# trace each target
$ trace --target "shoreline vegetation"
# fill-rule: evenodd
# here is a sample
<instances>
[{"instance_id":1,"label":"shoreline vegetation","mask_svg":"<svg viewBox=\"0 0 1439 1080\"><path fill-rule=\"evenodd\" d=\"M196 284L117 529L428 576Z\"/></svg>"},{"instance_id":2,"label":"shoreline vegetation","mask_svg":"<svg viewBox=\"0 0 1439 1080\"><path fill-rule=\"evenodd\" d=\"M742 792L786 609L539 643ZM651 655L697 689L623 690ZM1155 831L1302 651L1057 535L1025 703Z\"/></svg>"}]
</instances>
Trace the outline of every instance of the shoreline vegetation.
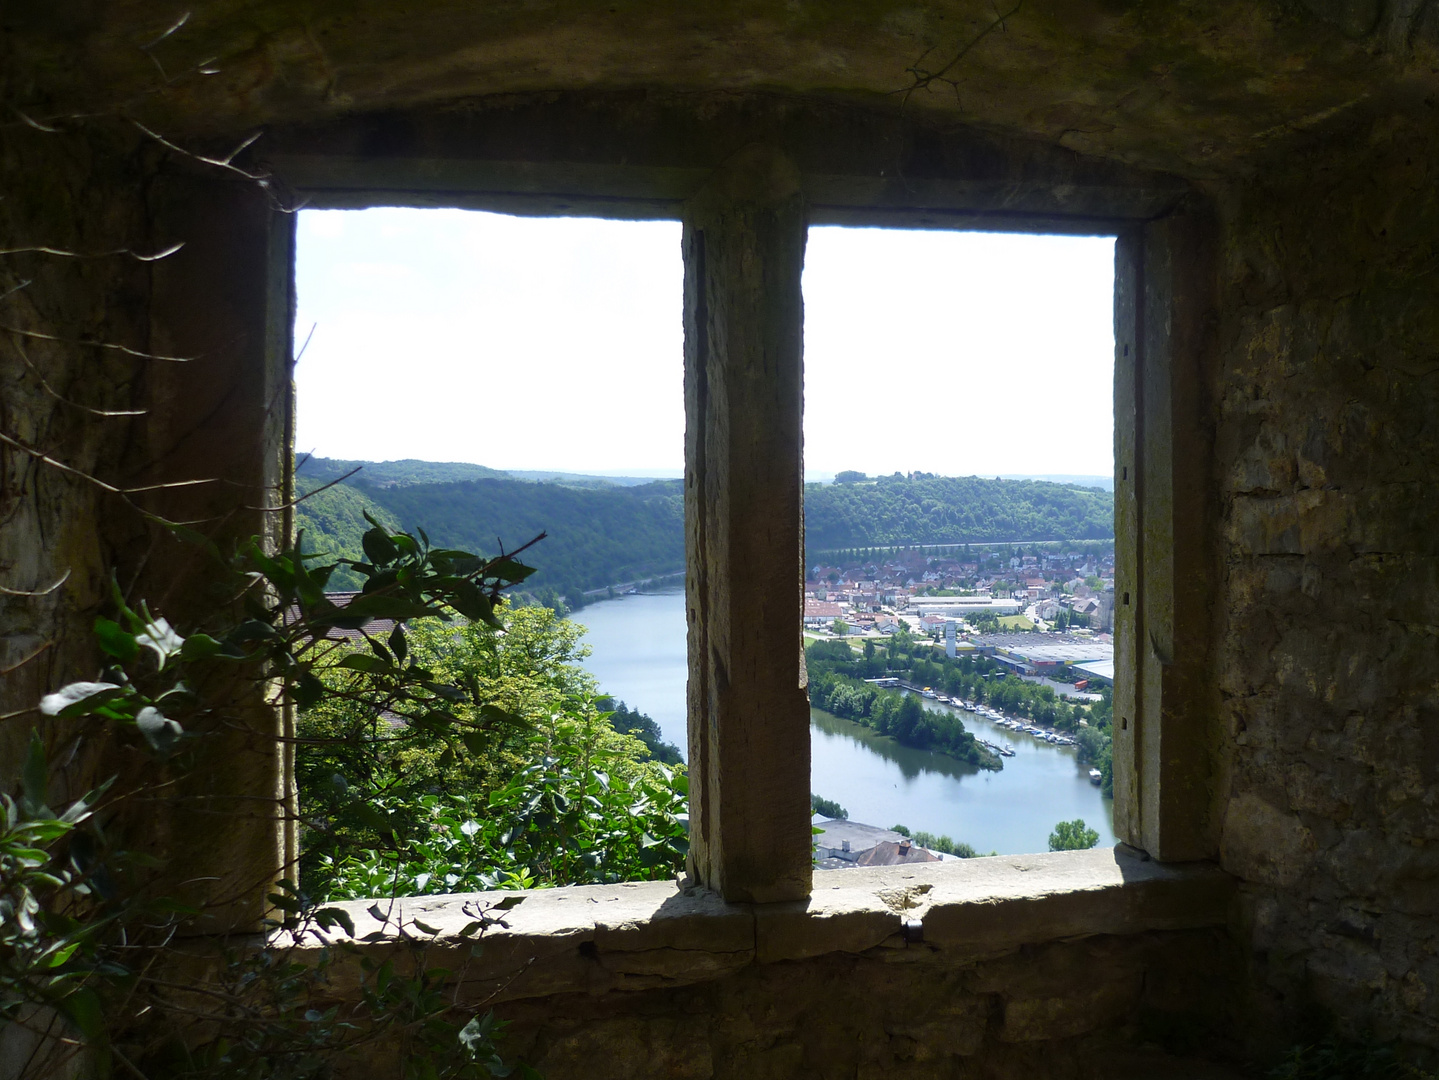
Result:
<instances>
[{"instance_id":1,"label":"shoreline vegetation","mask_svg":"<svg viewBox=\"0 0 1439 1080\"><path fill-rule=\"evenodd\" d=\"M916 696L878 687L864 680L896 676L915 685L932 686L949 696L989 704L998 709L1075 736L1078 760L1099 769L1102 795L1112 799L1112 696L1106 687L1099 702L1084 704L1063 701L1050 686L1027 682L1005 672L988 656L949 658L901 629L882 644L867 639L859 652L846 640L816 640L805 648L811 706L893 737L899 744L946 755L981 768L996 770L1003 768L1001 759L978 743L956 714L925 709Z\"/></svg>"}]
</instances>

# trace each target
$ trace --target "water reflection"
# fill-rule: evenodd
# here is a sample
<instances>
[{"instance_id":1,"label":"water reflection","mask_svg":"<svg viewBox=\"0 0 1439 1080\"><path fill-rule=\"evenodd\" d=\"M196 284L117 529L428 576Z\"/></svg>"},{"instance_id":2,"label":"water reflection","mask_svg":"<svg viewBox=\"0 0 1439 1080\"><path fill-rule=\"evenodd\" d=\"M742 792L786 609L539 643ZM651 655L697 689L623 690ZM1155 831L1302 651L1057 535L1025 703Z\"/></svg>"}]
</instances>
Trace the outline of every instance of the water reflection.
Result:
<instances>
[{"instance_id":1,"label":"water reflection","mask_svg":"<svg viewBox=\"0 0 1439 1080\"><path fill-rule=\"evenodd\" d=\"M1016 757L1005 758L1003 772L983 771L944 755L906 747L863 726L816 710L811 713L811 791L844 805L853 819L881 827L902 824L969 843L981 852L1020 853L1046 850L1048 837L1056 822L1079 818L1098 831L1103 845L1114 844L1110 804L1089 781L1072 748L1058 747L1006 729L973 714L955 709L968 730L990 742L1014 747ZM606 601L581 610L575 618L590 627L586 640L594 651L587 664L603 689L657 720L667 740L685 748L686 627L683 593L675 592ZM926 708L946 709L935 702L926 702Z\"/></svg>"},{"instance_id":2,"label":"water reflection","mask_svg":"<svg viewBox=\"0 0 1439 1080\"><path fill-rule=\"evenodd\" d=\"M905 780L911 780L923 773L930 772L958 779L977 775L982 771L977 767L948 756L906 746L861 724L834 715L818 709L811 709L812 739L814 732L850 740L867 752L895 764Z\"/></svg>"}]
</instances>

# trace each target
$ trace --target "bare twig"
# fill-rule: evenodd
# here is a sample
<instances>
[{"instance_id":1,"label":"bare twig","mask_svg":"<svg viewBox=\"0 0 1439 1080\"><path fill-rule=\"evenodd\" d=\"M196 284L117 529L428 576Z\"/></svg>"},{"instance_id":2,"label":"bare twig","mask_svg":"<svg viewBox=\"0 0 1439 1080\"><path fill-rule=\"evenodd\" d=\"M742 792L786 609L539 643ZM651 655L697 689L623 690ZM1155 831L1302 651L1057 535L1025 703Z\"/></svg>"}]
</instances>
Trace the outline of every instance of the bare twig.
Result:
<instances>
[{"instance_id":1,"label":"bare twig","mask_svg":"<svg viewBox=\"0 0 1439 1080\"><path fill-rule=\"evenodd\" d=\"M117 256L128 256L140 262L154 262L165 258L177 252L184 246L182 242L178 242L154 254L141 254L129 248L121 248L92 253L76 252L44 246L19 247L0 250L0 256L32 253L79 259L96 259Z\"/></svg>"},{"instance_id":2,"label":"bare twig","mask_svg":"<svg viewBox=\"0 0 1439 1080\"><path fill-rule=\"evenodd\" d=\"M138 46L139 50L147 56L155 66L162 80L167 84L171 82L170 78L158 58L153 54L152 50L180 29L191 18L191 12L186 11L155 38L147 43Z\"/></svg>"},{"instance_id":3,"label":"bare twig","mask_svg":"<svg viewBox=\"0 0 1439 1080\"><path fill-rule=\"evenodd\" d=\"M21 121L26 125L38 131L49 134L58 134L60 129L48 126L32 118L16 107L12 106L12 110Z\"/></svg>"},{"instance_id":4,"label":"bare twig","mask_svg":"<svg viewBox=\"0 0 1439 1080\"><path fill-rule=\"evenodd\" d=\"M61 587L70 576L71 570L67 568L63 575L52 585L42 590L16 590L0 585L0 594L17 597L39 597L47 595ZM8 673L13 668L6 668L3 673Z\"/></svg>"},{"instance_id":5,"label":"bare twig","mask_svg":"<svg viewBox=\"0 0 1439 1080\"><path fill-rule=\"evenodd\" d=\"M87 341L79 339L68 339L38 331L27 330L0 324L0 331L21 337L58 343L120 352L137 358L170 362L188 362L190 358L144 352L116 343Z\"/></svg>"},{"instance_id":6,"label":"bare twig","mask_svg":"<svg viewBox=\"0 0 1439 1080\"><path fill-rule=\"evenodd\" d=\"M351 477L362 470L363 466L358 466L339 477L290 502L274 507L266 507L246 506L242 508L249 510L268 512L277 512L292 508Z\"/></svg>"},{"instance_id":7,"label":"bare twig","mask_svg":"<svg viewBox=\"0 0 1439 1080\"><path fill-rule=\"evenodd\" d=\"M11 296L23 290L33 283L33 279L27 279L8 289L4 292L0 294L0 301L6 300Z\"/></svg>"},{"instance_id":8,"label":"bare twig","mask_svg":"<svg viewBox=\"0 0 1439 1080\"><path fill-rule=\"evenodd\" d=\"M251 173L233 164L236 157L261 137L263 131L256 131L244 140L224 158L214 158L189 151L168 140L139 121L131 118L131 123L141 132L166 148L190 158L196 161L233 172L250 181L267 186L271 178L266 173Z\"/></svg>"},{"instance_id":9,"label":"bare twig","mask_svg":"<svg viewBox=\"0 0 1439 1080\"><path fill-rule=\"evenodd\" d=\"M8 675L36 659L53 646L54 641L46 641L31 653L8 667L0 668L0 675ZM9 716L22 715L33 710L27 708L20 713L7 714Z\"/></svg>"},{"instance_id":10,"label":"bare twig","mask_svg":"<svg viewBox=\"0 0 1439 1080\"><path fill-rule=\"evenodd\" d=\"M298 363L305 353L318 325L316 321L312 325L301 348L296 354L293 362Z\"/></svg>"},{"instance_id":11,"label":"bare twig","mask_svg":"<svg viewBox=\"0 0 1439 1080\"><path fill-rule=\"evenodd\" d=\"M56 400L64 404L100 418L130 417L146 415L146 410L102 410L81 404L65 397L53 388L29 357L25 349L17 344L17 350L24 362L40 383L43 389Z\"/></svg>"},{"instance_id":12,"label":"bare twig","mask_svg":"<svg viewBox=\"0 0 1439 1080\"><path fill-rule=\"evenodd\" d=\"M217 478L210 478L169 482L130 488L119 488L81 470L68 465L35 448L29 446L0 431L0 441L37 461L72 476L120 498L135 511L147 520L166 527L171 527L198 524L198 522L175 522L138 505L130 499L130 495L153 491L183 488L222 482Z\"/></svg>"}]
</instances>

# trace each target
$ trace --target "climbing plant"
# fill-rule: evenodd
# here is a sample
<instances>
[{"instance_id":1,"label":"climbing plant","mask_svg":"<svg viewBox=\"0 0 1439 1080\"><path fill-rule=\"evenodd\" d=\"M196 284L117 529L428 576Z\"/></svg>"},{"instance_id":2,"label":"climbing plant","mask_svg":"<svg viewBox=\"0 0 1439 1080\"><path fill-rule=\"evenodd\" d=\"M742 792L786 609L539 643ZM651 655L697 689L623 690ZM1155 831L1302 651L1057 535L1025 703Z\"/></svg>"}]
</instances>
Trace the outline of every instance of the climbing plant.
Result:
<instances>
[{"instance_id":1,"label":"climbing plant","mask_svg":"<svg viewBox=\"0 0 1439 1080\"><path fill-rule=\"evenodd\" d=\"M459 974L427 964L427 948L435 933L421 923L392 922L383 902L370 907L382 937L411 944L397 959L378 960L356 954L355 928L347 909L317 903L288 877L275 882L263 934L227 938L196 978L193 948L179 949L176 936L207 912L161 888L177 876L161 856L126 847L115 824L144 804L162 805L205 748L237 725L237 685L277 707L310 707L336 692L391 722L337 738L465 742L489 725L515 719L416 661L408 646L408 623L421 618L495 626L502 592L533 572L511 552L490 558L431 545L426 535L393 532L374 523L364 537L365 559L321 561L301 554L302 539L271 556L254 540L217 562L213 578L228 599L205 628L182 634L160 614L112 589L111 611L93 624L104 665L93 679L66 684L37 703L42 723L64 734L65 753L106 741L142 762L52 809L51 760L37 725L14 796L0 794L0 1034L17 1054L30 1045L25 1074L41 1076L78 1053L96 1074L117 1068L143 1077L317 1077L330 1075L340 1059L375 1046L395 1056L397 1075L431 1078L510 1075L493 1042L501 1027L491 1015L464 1011L450 991ZM476 909L462 935L478 941L520 897ZM344 960L360 970L359 993L339 1005L329 983L333 967ZM324 592L328 580L340 567L364 580L362 591L343 604ZM339 690L320 676L333 666L348 674ZM381 637L366 631L377 619L392 625Z\"/></svg>"}]
</instances>

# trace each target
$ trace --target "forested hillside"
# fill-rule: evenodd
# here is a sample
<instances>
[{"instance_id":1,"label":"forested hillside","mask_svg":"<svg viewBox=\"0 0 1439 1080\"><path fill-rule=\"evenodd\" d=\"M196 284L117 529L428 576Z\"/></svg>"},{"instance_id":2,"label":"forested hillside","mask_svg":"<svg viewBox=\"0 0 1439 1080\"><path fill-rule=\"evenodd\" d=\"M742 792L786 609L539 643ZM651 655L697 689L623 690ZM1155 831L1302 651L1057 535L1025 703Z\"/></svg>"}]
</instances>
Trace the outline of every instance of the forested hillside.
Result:
<instances>
[{"instance_id":1,"label":"forested hillside","mask_svg":"<svg viewBox=\"0 0 1439 1080\"><path fill-rule=\"evenodd\" d=\"M462 483L401 486L370 493L409 529L421 525L437 543L493 554L501 541L510 550L544 531L548 538L524 557L540 570L527 584L551 588L573 599L581 591L682 570L684 562L682 481L673 480L626 488L592 489L509 480L486 479Z\"/></svg>"},{"instance_id":2,"label":"forested hillside","mask_svg":"<svg viewBox=\"0 0 1439 1080\"><path fill-rule=\"evenodd\" d=\"M481 467L420 462L369 463L311 459L302 468L296 481L302 495L364 463L365 467L358 475L302 501L297 509L297 527L307 530L306 548L360 558L365 509L385 524L413 531L422 527L434 543L493 555L502 543L509 551L545 531L547 538L524 557L540 571L526 583L538 594L558 593L575 602L584 590L680 571L684 565L682 484L676 480L626 487L584 487L510 479ZM451 482L424 482L422 477L451 475L471 468L482 477ZM351 577L335 576L334 587L357 587Z\"/></svg>"},{"instance_id":3,"label":"forested hillside","mask_svg":"<svg viewBox=\"0 0 1439 1080\"><path fill-rule=\"evenodd\" d=\"M553 592L575 599L585 590L679 571L684 562L682 481L668 480L627 487L538 483L512 479L479 466L406 461L375 464L313 459L300 470L299 483L302 493L364 464L363 472L300 504L296 523L308 531L307 548L358 557L365 509L384 523L412 531L422 526L435 543L485 553L514 548L544 531L549 537L526 557L541 571L529 580L537 593ZM1112 538L1113 496L1106 491L1045 482L916 476L890 477L871 482L805 486L807 547L811 550L910 544ZM335 578L336 586L352 587L350 580Z\"/></svg>"},{"instance_id":4,"label":"forested hillside","mask_svg":"<svg viewBox=\"0 0 1439 1080\"><path fill-rule=\"evenodd\" d=\"M950 543L1113 538L1113 495L1105 491L1046 482L934 476L883 477L872 483L810 484L805 489L806 544L810 550L929 543Z\"/></svg>"}]
</instances>

